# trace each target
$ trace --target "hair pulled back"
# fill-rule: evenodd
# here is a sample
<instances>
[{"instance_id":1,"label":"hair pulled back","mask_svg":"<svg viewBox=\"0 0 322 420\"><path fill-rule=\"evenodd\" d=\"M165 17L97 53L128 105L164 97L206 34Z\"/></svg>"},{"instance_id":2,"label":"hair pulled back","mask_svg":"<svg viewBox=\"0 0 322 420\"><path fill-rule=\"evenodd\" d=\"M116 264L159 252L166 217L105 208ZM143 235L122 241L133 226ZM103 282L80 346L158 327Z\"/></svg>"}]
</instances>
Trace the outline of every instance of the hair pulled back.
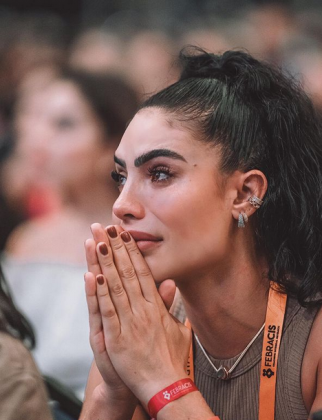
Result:
<instances>
[{"instance_id":1,"label":"hair pulled back","mask_svg":"<svg viewBox=\"0 0 322 420\"><path fill-rule=\"evenodd\" d=\"M258 245L266 257L269 265L268 277L279 284L288 294L295 295L303 306L316 299L316 295L322 291L322 142L319 125L311 102L301 88L291 79L265 63L258 61L248 54L240 51L228 51L221 55L211 54L196 48L180 52L180 59L183 69L179 81L150 97L140 108L159 107L190 127L202 141L218 146L221 153L221 172L230 173L238 169L245 172L254 169L262 171L268 179L268 189L262 206L255 214L255 234Z\"/></svg>"}]
</instances>

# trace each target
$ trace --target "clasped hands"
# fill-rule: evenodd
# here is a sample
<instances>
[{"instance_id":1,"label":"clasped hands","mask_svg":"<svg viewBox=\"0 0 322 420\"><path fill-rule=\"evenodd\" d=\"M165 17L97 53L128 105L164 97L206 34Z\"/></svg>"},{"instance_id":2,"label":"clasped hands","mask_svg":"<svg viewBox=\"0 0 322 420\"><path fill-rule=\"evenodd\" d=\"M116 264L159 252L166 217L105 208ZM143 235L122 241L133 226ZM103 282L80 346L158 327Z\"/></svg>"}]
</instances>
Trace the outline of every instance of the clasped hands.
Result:
<instances>
[{"instance_id":1,"label":"clasped hands","mask_svg":"<svg viewBox=\"0 0 322 420\"><path fill-rule=\"evenodd\" d=\"M174 298L175 286L173 281L167 280L161 284L158 291L150 270L132 237L119 226L109 226L106 230L98 223L91 225L93 239L88 239L85 243L88 271L85 275L85 284L90 326L90 342L97 366L104 381L104 385L113 396L115 401L128 401L135 396L145 407L151 397L168 385L187 376L185 370L191 337L190 331L168 313L168 309Z\"/></svg>"}]
</instances>

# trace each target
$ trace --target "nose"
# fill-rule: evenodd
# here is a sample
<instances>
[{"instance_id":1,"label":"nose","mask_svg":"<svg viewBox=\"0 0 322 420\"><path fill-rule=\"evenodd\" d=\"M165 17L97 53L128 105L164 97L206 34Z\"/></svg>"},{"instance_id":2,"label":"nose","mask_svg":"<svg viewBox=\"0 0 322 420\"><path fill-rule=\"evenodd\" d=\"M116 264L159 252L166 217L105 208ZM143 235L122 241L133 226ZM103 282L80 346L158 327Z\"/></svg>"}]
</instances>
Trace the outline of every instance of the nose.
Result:
<instances>
[{"instance_id":1,"label":"nose","mask_svg":"<svg viewBox=\"0 0 322 420\"><path fill-rule=\"evenodd\" d=\"M115 216L125 222L135 219L140 219L144 218L145 214L145 209L142 202L139 198L134 186L130 186L128 182L123 188L119 196L115 202L113 206L113 212Z\"/></svg>"}]
</instances>

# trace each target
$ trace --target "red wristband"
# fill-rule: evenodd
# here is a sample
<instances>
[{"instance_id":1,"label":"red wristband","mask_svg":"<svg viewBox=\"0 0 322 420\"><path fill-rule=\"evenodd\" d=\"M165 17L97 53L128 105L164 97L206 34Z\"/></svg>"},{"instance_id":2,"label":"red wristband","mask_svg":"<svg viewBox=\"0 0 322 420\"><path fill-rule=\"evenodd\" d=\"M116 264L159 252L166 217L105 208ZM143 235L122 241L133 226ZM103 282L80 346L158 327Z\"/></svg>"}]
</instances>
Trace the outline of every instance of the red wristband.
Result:
<instances>
[{"instance_id":1,"label":"red wristband","mask_svg":"<svg viewBox=\"0 0 322 420\"><path fill-rule=\"evenodd\" d=\"M163 389L150 399L148 403L148 409L149 413L152 418L156 418L157 414L164 406L173 401L178 399L187 394L191 392L198 391L198 389L190 378L185 378L174 383Z\"/></svg>"},{"instance_id":2,"label":"red wristband","mask_svg":"<svg viewBox=\"0 0 322 420\"><path fill-rule=\"evenodd\" d=\"M220 420L219 417L215 416L212 417L207 420Z\"/></svg>"}]
</instances>

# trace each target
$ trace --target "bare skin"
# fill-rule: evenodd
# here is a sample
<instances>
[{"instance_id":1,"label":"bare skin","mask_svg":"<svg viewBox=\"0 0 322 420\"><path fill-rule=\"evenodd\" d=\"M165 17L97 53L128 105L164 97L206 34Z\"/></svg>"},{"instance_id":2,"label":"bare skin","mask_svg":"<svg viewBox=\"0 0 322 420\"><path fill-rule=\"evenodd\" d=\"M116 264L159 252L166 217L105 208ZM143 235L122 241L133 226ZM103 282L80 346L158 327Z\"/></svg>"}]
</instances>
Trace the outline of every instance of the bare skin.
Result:
<instances>
[{"instance_id":1,"label":"bare skin","mask_svg":"<svg viewBox=\"0 0 322 420\"><path fill-rule=\"evenodd\" d=\"M256 210L248 201L250 195L264 198L268 181L260 171L236 172L223 179L215 165L218 153L195 141L182 128L169 123L161 111L143 110L135 117L124 136L116 154L118 159L116 168L120 176L120 195L114 206L114 213L122 222L116 231L127 230L134 236L127 242L123 234L113 238L98 224L92 226L93 238L85 242L89 272L85 277L91 327L91 343L101 379L96 368L92 370L81 420L128 420L134 412L137 400L145 407L150 398L166 386L186 376L185 365L190 339L190 332L170 316L153 283L172 277L181 293L189 320L207 351L216 358L231 358L242 351L264 322L269 284L264 275L267 269L265 258L259 255L251 234L252 224L251 219ZM302 376L303 399L308 412L322 408L321 387L321 315L314 324L304 358ZM167 405L158 413L158 420L207 420L214 415L199 392L194 392ZM156 156L147 163L138 166L138 157L160 149L173 151L184 158ZM237 221L240 212L245 212L250 220L246 229L237 229ZM157 240L145 241L135 238L137 230L152 234ZM173 294L174 284L168 280L160 293ZM152 174L150 166L146 174L146 164L156 168ZM135 413L135 419L141 418L141 414Z\"/></svg>"}]
</instances>

